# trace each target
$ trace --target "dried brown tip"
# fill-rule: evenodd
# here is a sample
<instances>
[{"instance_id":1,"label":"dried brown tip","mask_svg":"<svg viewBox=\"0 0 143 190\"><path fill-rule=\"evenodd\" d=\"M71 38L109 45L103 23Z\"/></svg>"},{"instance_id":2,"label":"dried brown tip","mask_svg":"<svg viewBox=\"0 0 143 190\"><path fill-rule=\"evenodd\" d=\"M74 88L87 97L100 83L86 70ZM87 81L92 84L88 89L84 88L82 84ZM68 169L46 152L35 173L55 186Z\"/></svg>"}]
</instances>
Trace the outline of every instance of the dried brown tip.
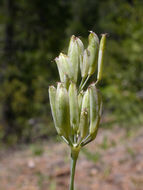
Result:
<instances>
[{"instance_id":1,"label":"dried brown tip","mask_svg":"<svg viewBox=\"0 0 143 190\"><path fill-rule=\"evenodd\" d=\"M105 33L101 34L101 36L105 36L109 37L109 33Z\"/></svg>"}]
</instances>

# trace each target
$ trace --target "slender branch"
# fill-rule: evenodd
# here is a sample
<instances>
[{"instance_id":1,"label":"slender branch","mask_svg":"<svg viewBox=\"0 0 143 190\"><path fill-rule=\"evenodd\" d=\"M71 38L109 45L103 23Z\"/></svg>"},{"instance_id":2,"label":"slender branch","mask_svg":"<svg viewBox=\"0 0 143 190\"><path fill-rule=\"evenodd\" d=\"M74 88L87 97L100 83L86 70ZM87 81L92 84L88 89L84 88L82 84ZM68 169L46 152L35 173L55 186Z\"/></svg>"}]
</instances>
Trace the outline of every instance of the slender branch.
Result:
<instances>
[{"instance_id":1,"label":"slender branch","mask_svg":"<svg viewBox=\"0 0 143 190\"><path fill-rule=\"evenodd\" d=\"M82 78L79 88L79 92L81 88L81 87L83 84L85 80L85 78Z\"/></svg>"},{"instance_id":2,"label":"slender branch","mask_svg":"<svg viewBox=\"0 0 143 190\"><path fill-rule=\"evenodd\" d=\"M80 91L83 89L90 77L90 76L89 74L85 81L83 85L81 86Z\"/></svg>"}]
</instances>

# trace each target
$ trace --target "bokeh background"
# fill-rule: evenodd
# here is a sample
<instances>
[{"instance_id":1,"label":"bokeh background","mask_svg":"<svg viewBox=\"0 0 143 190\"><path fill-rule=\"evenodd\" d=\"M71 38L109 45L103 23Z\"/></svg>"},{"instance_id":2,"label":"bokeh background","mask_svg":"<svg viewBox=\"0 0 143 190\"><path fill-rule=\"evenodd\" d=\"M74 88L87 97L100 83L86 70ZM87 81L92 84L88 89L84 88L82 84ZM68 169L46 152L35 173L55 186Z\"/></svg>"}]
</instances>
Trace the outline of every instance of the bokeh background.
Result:
<instances>
[{"instance_id":1,"label":"bokeh background","mask_svg":"<svg viewBox=\"0 0 143 190\"><path fill-rule=\"evenodd\" d=\"M143 123L143 33L143 0L68 0L36 0L32 1L20 0L0 0L0 143L1 147L14 146L18 144L34 143L51 139L56 139L56 132L53 123L50 111L48 95L48 86L55 83L59 80L58 73L54 59L61 51L66 53L68 43L71 35L80 36L86 46L90 29L99 35L103 33L108 33L104 63L103 81L99 84L103 95L104 107L101 129L110 130L116 126L127 131L127 132L141 127Z\"/></svg>"}]
</instances>

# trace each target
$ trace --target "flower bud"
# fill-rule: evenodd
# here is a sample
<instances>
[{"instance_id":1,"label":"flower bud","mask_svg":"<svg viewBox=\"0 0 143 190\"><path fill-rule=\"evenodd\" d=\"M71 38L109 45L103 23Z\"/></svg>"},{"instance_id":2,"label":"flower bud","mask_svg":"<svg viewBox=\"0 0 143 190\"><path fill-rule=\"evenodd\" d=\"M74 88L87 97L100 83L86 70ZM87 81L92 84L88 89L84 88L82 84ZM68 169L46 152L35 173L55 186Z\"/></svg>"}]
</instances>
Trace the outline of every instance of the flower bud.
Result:
<instances>
[{"instance_id":1,"label":"flower bud","mask_svg":"<svg viewBox=\"0 0 143 190\"><path fill-rule=\"evenodd\" d=\"M69 96L70 112L70 123L73 128L74 131L77 131L79 126L79 111L78 102L77 91L75 83L71 83L69 87Z\"/></svg>"},{"instance_id":2,"label":"flower bud","mask_svg":"<svg viewBox=\"0 0 143 190\"><path fill-rule=\"evenodd\" d=\"M81 114L80 118L79 131L81 139L83 139L87 136L88 128L88 115L87 111L82 111Z\"/></svg>"},{"instance_id":3,"label":"flower bud","mask_svg":"<svg viewBox=\"0 0 143 190\"><path fill-rule=\"evenodd\" d=\"M88 75L91 76L95 71L97 63L98 58L99 42L98 36L93 32L91 31L88 38L89 44L87 49L88 49L90 55L89 56L89 66L90 64L89 69Z\"/></svg>"},{"instance_id":4,"label":"flower bud","mask_svg":"<svg viewBox=\"0 0 143 190\"><path fill-rule=\"evenodd\" d=\"M88 74L89 68L89 53L87 49L85 51L84 49L83 59L81 63L80 64L81 74L82 78L86 78Z\"/></svg>"},{"instance_id":5,"label":"flower bud","mask_svg":"<svg viewBox=\"0 0 143 190\"><path fill-rule=\"evenodd\" d=\"M92 84L92 86L91 84L89 88L90 100L90 127L89 131L90 135L91 135L95 134L98 129L99 124L101 115L101 96L98 90L94 84Z\"/></svg>"},{"instance_id":6,"label":"flower bud","mask_svg":"<svg viewBox=\"0 0 143 190\"><path fill-rule=\"evenodd\" d=\"M70 60L69 65L70 63L70 72L71 76L70 76L72 81L76 83L77 82L78 74L79 61L80 57L79 52L79 47L77 43L76 37L73 35L71 38L68 51L68 55Z\"/></svg>"},{"instance_id":7,"label":"flower bud","mask_svg":"<svg viewBox=\"0 0 143 190\"><path fill-rule=\"evenodd\" d=\"M67 137L65 138L69 138L70 128L70 123L69 106L69 102L68 93L65 87L61 86L63 85L61 84L60 83L57 89L56 98L56 111L57 119L59 127L60 128L62 132L62 136Z\"/></svg>"},{"instance_id":8,"label":"flower bud","mask_svg":"<svg viewBox=\"0 0 143 190\"><path fill-rule=\"evenodd\" d=\"M100 43L99 49L98 64L98 68L97 81L100 81L102 77L102 73L103 63L104 52L106 40L106 35L108 34L102 34L102 37Z\"/></svg>"},{"instance_id":9,"label":"flower bud","mask_svg":"<svg viewBox=\"0 0 143 190\"><path fill-rule=\"evenodd\" d=\"M49 96L51 109L54 122L55 126L56 129L59 135L61 135L61 131L59 127L56 115L56 88L54 86L50 86L49 89Z\"/></svg>"}]
</instances>

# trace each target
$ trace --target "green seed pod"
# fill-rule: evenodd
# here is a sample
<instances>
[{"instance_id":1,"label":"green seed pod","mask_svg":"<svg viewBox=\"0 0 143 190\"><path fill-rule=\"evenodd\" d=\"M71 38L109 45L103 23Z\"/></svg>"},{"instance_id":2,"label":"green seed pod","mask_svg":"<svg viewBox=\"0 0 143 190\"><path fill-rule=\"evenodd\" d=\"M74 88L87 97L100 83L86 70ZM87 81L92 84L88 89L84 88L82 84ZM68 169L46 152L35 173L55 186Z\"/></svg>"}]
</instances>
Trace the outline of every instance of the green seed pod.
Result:
<instances>
[{"instance_id":1,"label":"green seed pod","mask_svg":"<svg viewBox=\"0 0 143 190\"><path fill-rule=\"evenodd\" d=\"M65 74L69 76L70 79L70 74L69 61L69 57L66 55L62 53L60 53L59 57L58 57L54 60L56 61L59 72L61 82L64 82L65 78L64 80L64 76Z\"/></svg>"},{"instance_id":2,"label":"green seed pod","mask_svg":"<svg viewBox=\"0 0 143 190\"><path fill-rule=\"evenodd\" d=\"M95 131L93 132L91 131L89 132L92 140L94 140L96 137L98 130L100 122L100 118L101 119L99 115L97 115L95 125Z\"/></svg>"},{"instance_id":3,"label":"green seed pod","mask_svg":"<svg viewBox=\"0 0 143 190\"><path fill-rule=\"evenodd\" d=\"M70 123L73 128L74 131L77 131L79 126L79 111L78 102L77 91L75 83L71 83L69 87L69 96L70 112Z\"/></svg>"},{"instance_id":4,"label":"green seed pod","mask_svg":"<svg viewBox=\"0 0 143 190\"><path fill-rule=\"evenodd\" d=\"M70 72L69 68L70 70L69 65L69 57L66 55L62 53L60 53L59 58L60 62L61 61L63 69L64 74L65 74L69 75L70 73Z\"/></svg>"},{"instance_id":5,"label":"green seed pod","mask_svg":"<svg viewBox=\"0 0 143 190\"><path fill-rule=\"evenodd\" d=\"M80 120L79 131L81 138L82 139L83 139L87 136L88 128L88 115L87 111L82 111L81 113Z\"/></svg>"},{"instance_id":6,"label":"green seed pod","mask_svg":"<svg viewBox=\"0 0 143 190\"><path fill-rule=\"evenodd\" d=\"M85 51L84 49L83 59L81 63L80 64L81 74L82 78L86 78L88 74L89 68L89 53L87 49Z\"/></svg>"},{"instance_id":7,"label":"green seed pod","mask_svg":"<svg viewBox=\"0 0 143 190\"><path fill-rule=\"evenodd\" d=\"M76 83L77 82L78 74L79 61L80 57L79 52L79 46L78 48L76 37L73 35L71 38L68 51L68 55L70 60L69 65L70 63L70 77L72 81Z\"/></svg>"},{"instance_id":8,"label":"green seed pod","mask_svg":"<svg viewBox=\"0 0 143 190\"><path fill-rule=\"evenodd\" d=\"M51 109L54 122L55 126L56 129L59 135L61 135L61 131L58 125L58 123L56 115L56 88L54 86L50 86L49 89L49 96Z\"/></svg>"},{"instance_id":9,"label":"green seed pod","mask_svg":"<svg viewBox=\"0 0 143 190\"><path fill-rule=\"evenodd\" d=\"M68 75L65 74L64 77L64 87L68 90L70 82L70 80L68 76Z\"/></svg>"},{"instance_id":10,"label":"green seed pod","mask_svg":"<svg viewBox=\"0 0 143 190\"><path fill-rule=\"evenodd\" d=\"M78 100L79 112L79 116L81 112L82 103L83 97L83 91L81 91L78 96Z\"/></svg>"},{"instance_id":11,"label":"green seed pod","mask_svg":"<svg viewBox=\"0 0 143 190\"><path fill-rule=\"evenodd\" d=\"M92 84L92 86L91 84L89 88L90 100L90 128L89 132L91 136L92 135L95 134L98 129L99 124L101 115L101 97L99 92L95 85L96 84Z\"/></svg>"},{"instance_id":12,"label":"green seed pod","mask_svg":"<svg viewBox=\"0 0 143 190\"><path fill-rule=\"evenodd\" d=\"M89 54L89 66L90 64L89 69L88 75L91 76L95 71L97 63L98 57L99 45L99 41L98 37L95 33L91 31L88 38L89 42L88 48L87 48L89 52L90 56Z\"/></svg>"},{"instance_id":13,"label":"green seed pod","mask_svg":"<svg viewBox=\"0 0 143 190\"><path fill-rule=\"evenodd\" d=\"M83 55L84 50L84 46L81 40L77 37L76 38L77 45L78 47L79 55Z\"/></svg>"},{"instance_id":14,"label":"green seed pod","mask_svg":"<svg viewBox=\"0 0 143 190\"><path fill-rule=\"evenodd\" d=\"M76 37L77 44L78 48L79 56L79 62L81 65L82 60L83 60L84 46L82 42L79 38Z\"/></svg>"},{"instance_id":15,"label":"green seed pod","mask_svg":"<svg viewBox=\"0 0 143 190\"><path fill-rule=\"evenodd\" d=\"M88 114L88 118L89 117L90 113L89 107L90 109L89 95L89 91L88 88L84 94L82 102L82 105L81 112L84 112L86 110Z\"/></svg>"},{"instance_id":16,"label":"green seed pod","mask_svg":"<svg viewBox=\"0 0 143 190\"><path fill-rule=\"evenodd\" d=\"M59 82L57 82L57 90L56 94L60 93L59 92L59 90L62 86L63 88L63 83Z\"/></svg>"},{"instance_id":17,"label":"green seed pod","mask_svg":"<svg viewBox=\"0 0 143 190\"><path fill-rule=\"evenodd\" d=\"M70 119L69 106L69 102L68 93L66 89L62 84L58 84L58 86L56 96L56 111L57 119L59 127L60 128L62 132L62 136L63 136L68 139L69 138L70 130Z\"/></svg>"},{"instance_id":18,"label":"green seed pod","mask_svg":"<svg viewBox=\"0 0 143 190\"><path fill-rule=\"evenodd\" d=\"M60 77L60 81L63 82L64 82L64 72L62 67L62 63L59 61L59 57L56 57L55 60L57 64L58 69Z\"/></svg>"},{"instance_id":19,"label":"green seed pod","mask_svg":"<svg viewBox=\"0 0 143 190\"><path fill-rule=\"evenodd\" d=\"M103 63L104 52L106 40L106 35L108 34L102 34L102 38L101 38L99 50L98 63L98 68L97 81L100 81L102 77Z\"/></svg>"}]
</instances>

